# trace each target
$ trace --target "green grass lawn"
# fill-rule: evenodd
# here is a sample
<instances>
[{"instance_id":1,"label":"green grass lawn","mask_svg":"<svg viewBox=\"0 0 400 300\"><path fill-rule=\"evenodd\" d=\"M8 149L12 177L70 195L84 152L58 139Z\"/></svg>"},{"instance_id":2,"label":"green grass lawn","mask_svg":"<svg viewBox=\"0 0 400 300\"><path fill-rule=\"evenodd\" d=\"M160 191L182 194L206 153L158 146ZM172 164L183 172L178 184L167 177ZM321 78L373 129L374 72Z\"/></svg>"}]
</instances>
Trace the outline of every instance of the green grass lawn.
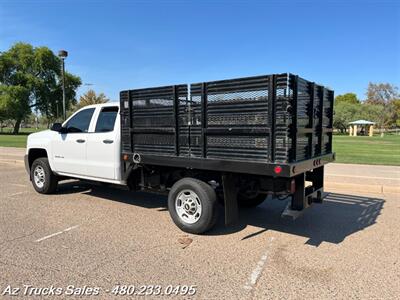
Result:
<instances>
[{"instance_id":1,"label":"green grass lawn","mask_svg":"<svg viewBox=\"0 0 400 300\"><path fill-rule=\"evenodd\" d=\"M0 146L5 147L20 147L25 148L26 146L26 142L28 134L35 132L44 130L44 128L37 129L33 128L21 128L20 130L20 134L16 135L11 134L12 130L11 128L3 128L3 132L0 133Z\"/></svg>"},{"instance_id":2,"label":"green grass lawn","mask_svg":"<svg viewBox=\"0 0 400 300\"><path fill-rule=\"evenodd\" d=\"M334 135L333 140L333 149L336 154L336 162L343 163L366 164L395 165L400 165L400 135L385 135L384 137L376 136L371 137L365 136L349 137L351 136L340 136Z\"/></svg>"},{"instance_id":3,"label":"green grass lawn","mask_svg":"<svg viewBox=\"0 0 400 300\"><path fill-rule=\"evenodd\" d=\"M393 165L400 165L400 135L386 135L382 138L379 136L369 137L365 136L351 137L343 135L334 135L333 142L333 148L336 153L336 162L343 163L368 164ZM26 141L28 133L44 130L43 128L36 130L32 128L22 128L20 134L16 135L10 135L11 129L2 130L8 134L0 133L0 146L13 147L26 147Z\"/></svg>"}]
</instances>

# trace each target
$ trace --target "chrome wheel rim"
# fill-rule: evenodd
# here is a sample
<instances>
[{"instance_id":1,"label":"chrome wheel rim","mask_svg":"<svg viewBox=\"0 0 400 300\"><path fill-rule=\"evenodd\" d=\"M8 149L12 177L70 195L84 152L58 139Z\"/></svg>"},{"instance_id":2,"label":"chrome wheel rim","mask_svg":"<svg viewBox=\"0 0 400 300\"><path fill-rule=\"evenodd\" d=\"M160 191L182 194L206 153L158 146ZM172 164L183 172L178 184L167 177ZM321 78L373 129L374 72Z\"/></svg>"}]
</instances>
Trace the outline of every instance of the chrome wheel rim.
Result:
<instances>
[{"instance_id":1,"label":"chrome wheel rim","mask_svg":"<svg viewBox=\"0 0 400 300\"><path fill-rule=\"evenodd\" d=\"M39 188L43 188L43 187L45 183L45 172L42 166L36 166L34 170L34 179L35 185Z\"/></svg>"},{"instance_id":2,"label":"chrome wheel rim","mask_svg":"<svg viewBox=\"0 0 400 300\"><path fill-rule=\"evenodd\" d=\"M175 207L177 214L182 221L189 224L193 224L197 222L200 218L202 213L202 207L200 199L195 192L191 190L185 189L180 192L177 196L175 202Z\"/></svg>"}]
</instances>

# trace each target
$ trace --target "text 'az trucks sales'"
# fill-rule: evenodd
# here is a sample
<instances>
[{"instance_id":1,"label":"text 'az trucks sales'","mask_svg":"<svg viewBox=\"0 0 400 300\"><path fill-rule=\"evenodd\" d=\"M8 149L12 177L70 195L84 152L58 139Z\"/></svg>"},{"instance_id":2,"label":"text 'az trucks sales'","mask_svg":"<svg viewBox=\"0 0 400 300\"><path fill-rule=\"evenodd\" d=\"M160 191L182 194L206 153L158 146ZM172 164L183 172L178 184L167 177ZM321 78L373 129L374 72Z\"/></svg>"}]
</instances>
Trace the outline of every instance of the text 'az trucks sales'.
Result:
<instances>
[{"instance_id":1,"label":"text 'az trucks sales'","mask_svg":"<svg viewBox=\"0 0 400 300\"><path fill-rule=\"evenodd\" d=\"M324 164L334 160L332 149L333 91L295 75L286 73L235 79L121 91L119 103L91 105L80 109L62 124L56 122L50 130L32 134L28 137L25 163L35 190L40 193L54 193L60 180L72 178L123 185L134 191L140 190L168 194L168 207L172 219L178 227L187 232L201 234L212 228L218 217L218 205L223 204L225 211L225 224L232 224L238 219L240 207L254 207L262 203L268 194L292 197L284 214L294 216L315 202L322 202L323 192Z\"/></svg>"}]
</instances>

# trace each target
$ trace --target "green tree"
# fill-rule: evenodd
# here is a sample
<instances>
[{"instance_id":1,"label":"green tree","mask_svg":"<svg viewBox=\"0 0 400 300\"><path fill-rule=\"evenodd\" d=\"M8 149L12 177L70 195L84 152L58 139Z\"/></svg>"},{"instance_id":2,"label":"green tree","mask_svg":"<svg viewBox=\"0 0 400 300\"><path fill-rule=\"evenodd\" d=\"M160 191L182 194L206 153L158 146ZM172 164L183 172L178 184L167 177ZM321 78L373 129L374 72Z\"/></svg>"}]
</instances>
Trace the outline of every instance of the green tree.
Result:
<instances>
[{"instance_id":1,"label":"green tree","mask_svg":"<svg viewBox=\"0 0 400 300\"><path fill-rule=\"evenodd\" d=\"M394 85L387 83L369 83L366 95L367 99L364 104L373 105L378 105L383 106L383 110L381 111L380 118L378 123L380 127L389 127L396 126L397 121L400 115L399 111L397 109L397 102L400 98L400 95L398 91L398 87Z\"/></svg>"},{"instance_id":2,"label":"green tree","mask_svg":"<svg viewBox=\"0 0 400 300\"><path fill-rule=\"evenodd\" d=\"M95 91L91 89L84 94L85 95L80 96L79 103L78 101L77 107L78 109L88 105L95 104L100 104L105 103L109 101L109 98L106 97L104 93L101 93L97 95Z\"/></svg>"},{"instance_id":3,"label":"green tree","mask_svg":"<svg viewBox=\"0 0 400 300\"><path fill-rule=\"evenodd\" d=\"M29 101L29 90L22 86L12 86L0 85L0 114L2 117L2 119L10 119L15 120L14 127L14 133L18 132L21 122L30 112Z\"/></svg>"},{"instance_id":4,"label":"green tree","mask_svg":"<svg viewBox=\"0 0 400 300\"><path fill-rule=\"evenodd\" d=\"M347 93L345 94L336 96L334 104L334 122L333 124L334 128L338 129L342 132L347 131L348 123L357 119L360 114L361 108L361 104L355 93Z\"/></svg>"},{"instance_id":5,"label":"green tree","mask_svg":"<svg viewBox=\"0 0 400 300\"><path fill-rule=\"evenodd\" d=\"M366 102L370 104L378 104L385 105L392 101L392 100L399 99L398 87L388 83L372 83L370 82L367 89L366 95L367 97Z\"/></svg>"},{"instance_id":6,"label":"green tree","mask_svg":"<svg viewBox=\"0 0 400 300\"><path fill-rule=\"evenodd\" d=\"M340 103L335 103L334 108L334 116L333 127L340 130L342 132L346 132L348 127L349 122L351 122L359 118L359 117L361 113L361 104L359 103L350 103L343 101L338 102Z\"/></svg>"},{"instance_id":7,"label":"green tree","mask_svg":"<svg viewBox=\"0 0 400 300\"><path fill-rule=\"evenodd\" d=\"M61 68L61 61L48 47L33 47L32 45L24 43L16 43L7 51L0 53L0 115L4 118L12 119L15 121L13 133L18 133L21 122L31 111L34 107L38 110L50 120L56 117L57 109L61 115L62 109L62 91ZM71 74L66 72L65 76L66 90L66 105L67 109L76 102L76 89L80 86L81 82L80 78Z\"/></svg>"},{"instance_id":8,"label":"green tree","mask_svg":"<svg viewBox=\"0 0 400 300\"><path fill-rule=\"evenodd\" d=\"M391 127L400 126L400 99L393 99L386 105L385 124L386 127Z\"/></svg>"},{"instance_id":9,"label":"green tree","mask_svg":"<svg viewBox=\"0 0 400 300\"><path fill-rule=\"evenodd\" d=\"M400 127L400 99L395 99L397 100L393 100L392 105L393 105L393 109L395 113L395 125L398 127Z\"/></svg>"},{"instance_id":10,"label":"green tree","mask_svg":"<svg viewBox=\"0 0 400 300\"><path fill-rule=\"evenodd\" d=\"M335 99L335 103L337 104L346 103L353 104L357 104L361 102L358 99L356 94L352 93L347 93L345 94L336 96Z\"/></svg>"},{"instance_id":11,"label":"green tree","mask_svg":"<svg viewBox=\"0 0 400 300\"><path fill-rule=\"evenodd\" d=\"M361 105L361 107L359 117L359 119L362 119L375 122L378 127L381 128L384 126L385 122L385 106L381 104L372 104L365 102Z\"/></svg>"}]
</instances>

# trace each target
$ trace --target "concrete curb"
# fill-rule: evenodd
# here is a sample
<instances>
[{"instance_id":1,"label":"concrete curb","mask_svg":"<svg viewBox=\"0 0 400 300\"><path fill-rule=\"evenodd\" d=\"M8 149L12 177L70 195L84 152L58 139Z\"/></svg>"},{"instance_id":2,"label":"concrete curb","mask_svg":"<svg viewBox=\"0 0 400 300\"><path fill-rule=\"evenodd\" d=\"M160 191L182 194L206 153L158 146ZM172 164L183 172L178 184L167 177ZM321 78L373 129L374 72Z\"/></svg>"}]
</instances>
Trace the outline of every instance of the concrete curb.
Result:
<instances>
[{"instance_id":1,"label":"concrete curb","mask_svg":"<svg viewBox=\"0 0 400 300\"><path fill-rule=\"evenodd\" d=\"M24 164L24 161L23 160L7 159L0 159L0 162L8 163L23 164Z\"/></svg>"},{"instance_id":2,"label":"concrete curb","mask_svg":"<svg viewBox=\"0 0 400 300\"><path fill-rule=\"evenodd\" d=\"M324 184L324 188L327 189L339 189L352 191L357 192L383 193L399 193L400 195L400 187L395 186L381 185L374 185L352 184L344 183L332 182L325 182Z\"/></svg>"}]
</instances>

